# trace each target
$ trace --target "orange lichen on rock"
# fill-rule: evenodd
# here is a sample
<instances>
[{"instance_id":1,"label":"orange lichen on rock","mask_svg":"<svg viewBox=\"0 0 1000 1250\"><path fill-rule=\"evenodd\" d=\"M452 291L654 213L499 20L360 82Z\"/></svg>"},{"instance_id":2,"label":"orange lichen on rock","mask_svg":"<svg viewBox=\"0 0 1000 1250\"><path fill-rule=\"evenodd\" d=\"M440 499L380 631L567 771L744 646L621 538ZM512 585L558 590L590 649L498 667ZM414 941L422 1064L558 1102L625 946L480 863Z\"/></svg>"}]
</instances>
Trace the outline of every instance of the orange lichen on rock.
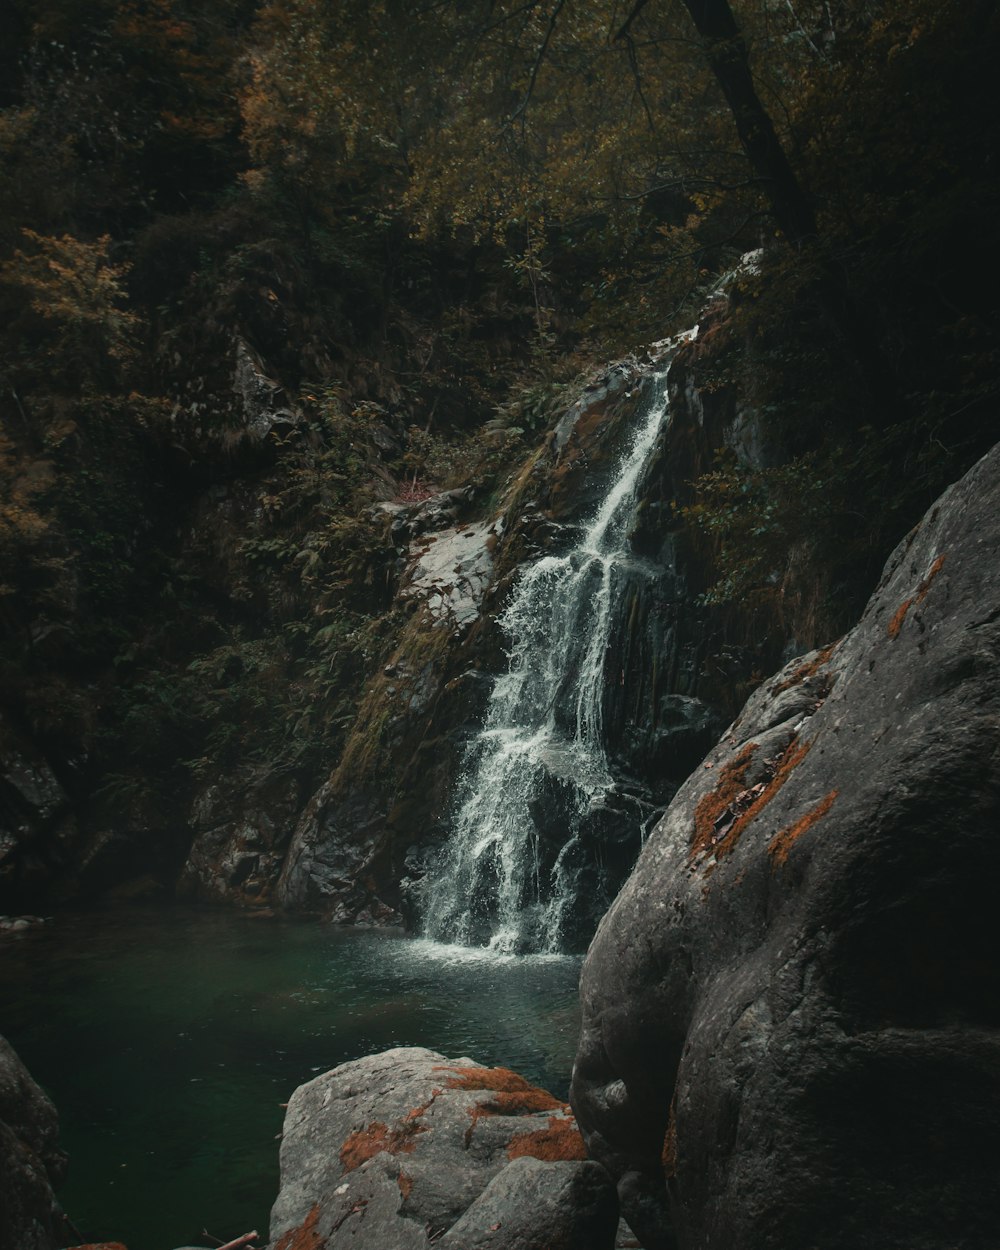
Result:
<instances>
[{"instance_id":1,"label":"orange lichen on rock","mask_svg":"<svg viewBox=\"0 0 1000 1250\"><path fill-rule=\"evenodd\" d=\"M507 1149L508 1159L513 1159L526 1156L533 1157L547 1162L584 1160L588 1158L584 1140L574 1120L551 1116L548 1127L514 1137Z\"/></svg>"},{"instance_id":2,"label":"orange lichen on rock","mask_svg":"<svg viewBox=\"0 0 1000 1250\"><path fill-rule=\"evenodd\" d=\"M924 579L920 582L914 595L903 601L887 625L888 636L892 639L896 639L900 632L911 607L920 605L926 597L934 580L940 571L945 561L945 554L940 554L936 558Z\"/></svg>"},{"instance_id":3,"label":"orange lichen on rock","mask_svg":"<svg viewBox=\"0 0 1000 1250\"><path fill-rule=\"evenodd\" d=\"M522 1077L508 1068L484 1068L453 1069L457 1074L445 1082L447 1088L490 1091L495 1096L470 1109L470 1113L501 1115L513 1115L559 1109L564 1105L549 1092L531 1084Z\"/></svg>"},{"instance_id":4,"label":"orange lichen on rock","mask_svg":"<svg viewBox=\"0 0 1000 1250\"><path fill-rule=\"evenodd\" d=\"M661 1152L661 1164L665 1178L669 1180L676 1174L677 1160L677 1131L675 1113L675 1099L673 1099L670 1106L668 1121Z\"/></svg>"},{"instance_id":5,"label":"orange lichen on rock","mask_svg":"<svg viewBox=\"0 0 1000 1250\"><path fill-rule=\"evenodd\" d=\"M353 1171L369 1159L384 1151L393 1154L410 1153L415 1149L415 1137L426 1130L426 1126L417 1124L411 1113L398 1129L391 1130L383 1122L373 1122L364 1129L352 1133L343 1144L339 1153L340 1161L346 1173Z\"/></svg>"},{"instance_id":6,"label":"orange lichen on rock","mask_svg":"<svg viewBox=\"0 0 1000 1250\"><path fill-rule=\"evenodd\" d=\"M413 1191L414 1185L413 1178L403 1171L400 1171L397 1180L397 1184L404 1201L410 1197Z\"/></svg>"},{"instance_id":7,"label":"orange lichen on rock","mask_svg":"<svg viewBox=\"0 0 1000 1250\"><path fill-rule=\"evenodd\" d=\"M746 788L746 773L757 747L756 743L750 742L720 771L716 786L702 797L696 806L694 821L695 827L689 856L692 861L711 849L715 838L716 827L738 795Z\"/></svg>"},{"instance_id":8,"label":"orange lichen on rock","mask_svg":"<svg viewBox=\"0 0 1000 1250\"><path fill-rule=\"evenodd\" d=\"M316 1227L319 1219L320 1208L318 1202L312 1208L304 1223L297 1228L291 1229L284 1233L277 1243L275 1250L324 1250L327 1243L326 1238L319 1234Z\"/></svg>"},{"instance_id":9,"label":"orange lichen on rock","mask_svg":"<svg viewBox=\"0 0 1000 1250\"><path fill-rule=\"evenodd\" d=\"M792 848L798 839L829 811L840 792L836 789L831 791L812 809L797 821L781 830L774 836L768 846L768 851L774 866L784 866Z\"/></svg>"},{"instance_id":10,"label":"orange lichen on rock","mask_svg":"<svg viewBox=\"0 0 1000 1250\"><path fill-rule=\"evenodd\" d=\"M913 602L912 596L903 601L887 625L887 633L890 638L894 639L898 637L907 614Z\"/></svg>"},{"instance_id":11,"label":"orange lichen on rock","mask_svg":"<svg viewBox=\"0 0 1000 1250\"><path fill-rule=\"evenodd\" d=\"M725 787L717 787L710 797L718 796L722 789L728 797L724 806L714 803L709 810L712 814L712 822L703 845L703 852L712 852L717 862L732 851L744 831L778 794L795 769L809 753L813 741L800 742L796 735L778 759L769 778L754 788L757 792L746 790L742 784L746 771L746 765L735 771L733 777L738 776L740 787L734 795L730 778L726 778ZM750 745L727 769L739 765L747 749L756 749L756 743ZM702 805L700 803L696 815L696 829ZM695 859L699 852L693 847L691 859ZM699 840L705 835L704 829L698 829ZM746 795L746 805L741 807L740 802ZM727 813L732 818L726 823Z\"/></svg>"},{"instance_id":12,"label":"orange lichen on rock","mask_svg":"<svg viewBox=\"0 0 1000 1250\"><path fill-rule=\"evenodd\" d=\"M813 676L829 661L838 644L837 641L822 650L811 660L805 663L798 668L787 678L773 689L772 695L776 696L799 684Z\"/></svg>"}]
</instances>

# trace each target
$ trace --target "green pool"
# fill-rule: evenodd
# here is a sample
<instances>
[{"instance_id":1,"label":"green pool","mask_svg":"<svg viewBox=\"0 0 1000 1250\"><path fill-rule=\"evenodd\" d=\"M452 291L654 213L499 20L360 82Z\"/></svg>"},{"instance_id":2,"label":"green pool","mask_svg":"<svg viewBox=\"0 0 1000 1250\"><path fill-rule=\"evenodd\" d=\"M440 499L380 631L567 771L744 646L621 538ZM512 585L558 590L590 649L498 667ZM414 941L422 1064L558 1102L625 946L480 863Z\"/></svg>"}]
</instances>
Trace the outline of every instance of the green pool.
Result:
<instances>
[{"instance_id":1,"label":"green pool","mask_svg":"<svg viewBox=\"0 0 1000 1250\"><path fill-rule=\"evenodd\" d=\"M223 1241L255 1228L266 1234L269 1210L277 1191L282 1108L295 1086L338 1063L396 1045L426 1045L453 1057L467 1055L485 1064L510 1066L565 1097L578 1029L578 957L502 957L385 934L341 931L324 926L215 910L171 907L103 910L59 915L49 924L0 942L0 1028L59 1107L71 1176L59 1196L86 1240L119 1239L132 1250L165 1250L187 1244L210 1244L202 1230Z\"/></svg>"}]
</instances>

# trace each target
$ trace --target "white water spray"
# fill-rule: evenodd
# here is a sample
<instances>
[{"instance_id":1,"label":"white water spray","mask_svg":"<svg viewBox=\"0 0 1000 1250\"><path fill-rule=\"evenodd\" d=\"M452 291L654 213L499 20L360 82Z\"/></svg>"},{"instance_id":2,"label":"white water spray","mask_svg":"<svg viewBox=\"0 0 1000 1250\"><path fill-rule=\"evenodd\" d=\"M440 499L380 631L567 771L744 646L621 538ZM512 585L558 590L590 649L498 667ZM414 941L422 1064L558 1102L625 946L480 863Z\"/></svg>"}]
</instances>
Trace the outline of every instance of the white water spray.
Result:
<instances>
[{"instance_id":1,"label":"white water spray","mask_svg":"<svg viewBox=\"0 0 1000 1250\"><path fill-rule=\"evenodd\" d=\"M508 671L495 680L482 729L468 749L458 789L453 829L436 868L425 880L423 890L424 935L438 941L486 946L497 952L561 950L565 918L574 901L573 855L583 818L614 785L605 752L602 717L605 662L612 633L620 567L629 557L628 537L635 518L638 488L667 411L666 368L652 377L652 397L629 446L618 465L604 499L574 548L561 556L547 555L525 569L499 622L508 639ZM561 816L557 849L546 826L545 811L555 801Z\"/></svg>"}]
</instances>

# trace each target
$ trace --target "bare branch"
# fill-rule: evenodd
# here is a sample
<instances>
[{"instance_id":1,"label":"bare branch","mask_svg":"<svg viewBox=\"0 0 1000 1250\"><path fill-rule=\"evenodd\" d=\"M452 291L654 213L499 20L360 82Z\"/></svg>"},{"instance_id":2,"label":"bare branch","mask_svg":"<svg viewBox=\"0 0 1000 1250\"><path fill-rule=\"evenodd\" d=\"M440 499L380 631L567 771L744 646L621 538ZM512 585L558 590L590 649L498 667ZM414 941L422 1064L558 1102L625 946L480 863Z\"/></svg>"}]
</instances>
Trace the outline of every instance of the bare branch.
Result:
<instances>
[{"instance_id":1,"label":"bare branch","mask_svg":"<svg viewBox=\"0 0 1000 1250\"><path fill-rule=\"evenodd\" d=\"M629 37L629 30L632 24L649 1L647 0L636 0L630 13L613 38L611 42L616 42L624 38Z\"/></svg>"},{"instance_id":2,"label":"bare branch","mask_svg":"<svg viewBox=\"0 0 1000 1250\"><path fill-rule=\"evenodd\" d=\"M508 120L511 123L524 115L533 93L539 72L547 51L560 14L567 0L558 0L551 13L548 26L542 43L538 51L532 70L527 90L524 98L519 106Z\"/></svg>"},{"instance_id":3,"label":"bare branch","mask_svg":"<svg viewBox=\"0 0 1000 1250\"><path fill-rule=\"evenodd\" d=\"M672 190L680 190L686 193L690 189L701 187L727 192L752 187L760 187L762 183L760 178L751 178L734 182L725 182L710 177L682 176L675 179L659 183L640 192L632 194L619 194L614 197L614 201L629 202L642 200L661 191Z\"/></svg>"}]
</instances>

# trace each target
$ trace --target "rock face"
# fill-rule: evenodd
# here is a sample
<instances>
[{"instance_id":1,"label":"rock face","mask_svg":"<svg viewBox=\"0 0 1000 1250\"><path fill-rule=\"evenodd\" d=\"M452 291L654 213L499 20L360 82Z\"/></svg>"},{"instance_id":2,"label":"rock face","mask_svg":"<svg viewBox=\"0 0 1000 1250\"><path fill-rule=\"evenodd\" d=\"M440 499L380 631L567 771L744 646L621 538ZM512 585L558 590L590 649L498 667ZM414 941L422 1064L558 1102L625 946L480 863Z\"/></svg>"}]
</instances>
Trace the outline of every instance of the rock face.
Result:
<instances>
[{"instance_id":1,"label":"rock face","mask_svg":"<svg viewBox=\"0 0 1000 1250\"><path fill-rule=\"evenodd\" d=\"M235 902L249 906L270 903L272 887L280 871L298 809L299 789L295 776L278 775L265 768L244 767L224 786L218 779L205 786L197 796L189 819L195 836L177 884L178 893L186 897Z\"/></svg>"},{"instance_id":2,"label":"rock face","mask_svg":"<svg viewBox=\"0 0 1000 1250\"><path fill-rule=\"evenodd\" d=\"M53 862L59 858L61 845L74 830L69 797L46 758L15 732L8 718L0 714L0 906L20 906L33 901Z\"/></svg>"},{"instance_id":3,"label":"rock face","mask_svg":"<svg viewBox=\"0 0 1000 1250\"><path fill-rule=\"evenodd\" d=\"M203 723L203 695L215 682L227 700L258 699L258 662L240 639L222 668L210 657L147 687L139 676L149 656L127 659L106 691L88 691L83 706L134 683L137 724L151 727L162 714L170 745L142 727L139 765L125 753L98 802L84 802L102 767L96 716L41 750L37 729L0 723L0 907L21 912L75 896L163 891L248 907L278 906L352 923L416 923L420 880L453 825L456 786L508 643L497 621L526 565L572 551L608 491L663 368L661 343L650 356L611 364L578 390L544 440L491 496L476 482L406 502L390 469L404 447L402 425L388 410L366 427L361 455L373 489L371 553L362 599L385 627L350 677L367 683L352 716L338 717L326 774L312 754L303 766L271 753L281 718L267 728L268 750L221 762L208 751L198 764L196 781L178 768L167 786L148 786L146 752L190 762L189 722ZM671 366L671 417L643 477L630 557L618 568L600 714L614 786L585 821L560 871L574 879L577 906L565 912L563 945L581 950L636 858L642 835L734 710L728 628L696 602L706 579L679 536L675 503L722 444L747 451L731 389L712 380L713 322L725 317L726 298L719 293ZM195 368L178 383L170 457L192 498L167 546L178 543L194 586L210 591L204 646L214 645L217 619L246 622L248 640L276 613L284 629L287 603L259 572L277 558L271 513L286 484L279 445L319 436L276 379L282 371L220 325L210 375ZM550 872L566 845L561 779L554 773L534 819ZM69 665L70 631L48 628L33 638L31 656ZM745 646L735 665L743 675L775 667L775 647L750 656ZM211 450L214 472L201 482L184 447ZM316 552L304 538L294 564L304 572ZM285 663L283 642L267 662Z\"/></svg>"},{"instance_id":4,"label":"rock face","mask_svg":"<svg viewBox=\"0 0 1000 1250\"><path fill-rule=\"evenodd\" d=\"M994 902L999 863L1000 761L997 731L1000 703L1000 449L995 449L944 495L893 555L860 623L839 644L796 660L757 691L716 748L680 790L592 944L582 978L583 1028L573 1085L573 1104L591 1153L616 1177L625 1215L650 1250L671 1246L726 1250L883 1250L988 1250L1000 1225L1000 964Z\"/></svg>"},{"instance_id":5,"label":"rock face","mask_svg":"<svg viewBox=\"0 0 1000 1250\"><path fill-rule=\"evenodd\" d=\"M296 1250L318 1246L403 1250L434 1245L453 1250L611 1250L618 1219L614 1186L604 1169L588 1159L568 1106L507 1069L481 1067L468 1059L451 1060L423 1048L394 1050L342 1065L297 1089L288 1106L281 1152L281 1190L271 1216L271 1250Z\"/></svg>"},{"instance_id":6,"label":"rock face","mask_svg":"<svg viewBox=\"0 0 1000 1250\"><path fill-rule=\"evenodd\" d=\"M58 1121L54 1106L33 1080L9 1043L0 1036L0 1250L49 1250L66 1243L57 1236L61 1231L53 1190L65 1175L66 1157L57 1147Z\"/></svg>"}]
</instances>

